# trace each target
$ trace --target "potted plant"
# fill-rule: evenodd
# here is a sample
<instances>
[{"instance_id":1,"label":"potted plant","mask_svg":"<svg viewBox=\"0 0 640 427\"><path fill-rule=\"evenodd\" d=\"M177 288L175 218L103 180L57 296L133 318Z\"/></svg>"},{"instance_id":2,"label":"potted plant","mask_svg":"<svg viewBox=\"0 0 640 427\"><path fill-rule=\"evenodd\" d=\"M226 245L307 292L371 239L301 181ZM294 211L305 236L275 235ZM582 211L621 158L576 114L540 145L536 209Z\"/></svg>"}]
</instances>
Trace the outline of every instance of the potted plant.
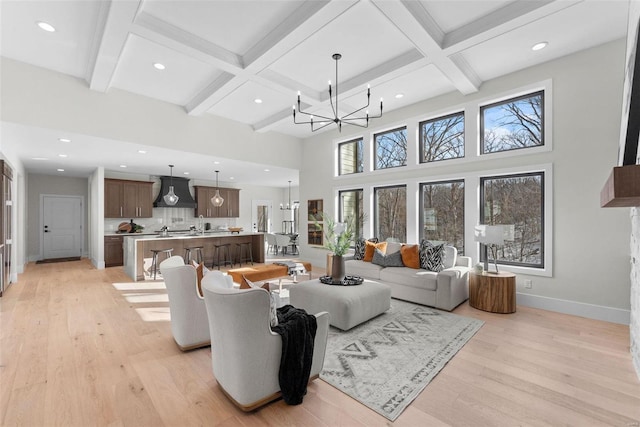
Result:
<instances>
[{"instance_id":1,"label":"potted plant","mask_svg":"<svg viewBox=\"0 0 640 427\"><path fill-rule=\"evenodd\" d=\"M344 256L350 248L355 236L355 225L352 217L348 217L345 222L337 222L329 216L323 214L325 225L324 229L325 239L324 248L332 252L327 255L327 268L326 274L332 277L333 282L338 282L343 280L345 276L345 265Z\"/></svg>"}]
</instances>

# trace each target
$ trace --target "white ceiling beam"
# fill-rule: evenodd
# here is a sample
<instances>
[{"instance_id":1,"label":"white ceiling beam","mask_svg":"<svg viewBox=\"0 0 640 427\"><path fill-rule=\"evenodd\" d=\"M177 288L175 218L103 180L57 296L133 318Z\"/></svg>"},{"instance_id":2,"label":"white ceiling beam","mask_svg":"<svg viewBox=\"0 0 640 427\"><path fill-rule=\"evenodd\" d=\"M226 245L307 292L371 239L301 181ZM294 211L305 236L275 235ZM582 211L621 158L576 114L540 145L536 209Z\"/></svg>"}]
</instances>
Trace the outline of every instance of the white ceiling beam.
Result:
<instances>
[{"instance_id":1,"label":"white ceiling beam","mask_svg":"<svg viewBox=\"0 0 640 427\"><path fill-rule=\"evenodd\" d=\"M95 32L90 61L86 75L86 79L91 89L96 91L105 92L109 89L129 33L130 28L140 7L141 1L109 1L101 4L98 21Z\"/></svg>"},{"instance_id":2,"label":"white ceiling beam","mask_svg":"<svg viewBox=\"0 0 640 427\"><path fill-rule=\"evenodd\" d=\"M230 73L224 72L215 79L206 87L202 90L189 102L185 105L185 109L189 115L197 116L204 112L223 99L232 92L241 86L248 80L243 77L237 77Z\"/></svg>"},{"instance_id":3,"label":"white ceiling beam","mask_svg":"<svg viewBox=\"0 0 640 427\"><path fill-rule=\"evenodd\" d=\"M442 31L419 2L394 2L383 0L371 0L374 5L403 33L426 58L444 74L461 93L466 94L477 92L482 82L476 74L469 68L465 69L458 67L456 63L444 53L442 46Z\"/></svg>"}]
</instances>

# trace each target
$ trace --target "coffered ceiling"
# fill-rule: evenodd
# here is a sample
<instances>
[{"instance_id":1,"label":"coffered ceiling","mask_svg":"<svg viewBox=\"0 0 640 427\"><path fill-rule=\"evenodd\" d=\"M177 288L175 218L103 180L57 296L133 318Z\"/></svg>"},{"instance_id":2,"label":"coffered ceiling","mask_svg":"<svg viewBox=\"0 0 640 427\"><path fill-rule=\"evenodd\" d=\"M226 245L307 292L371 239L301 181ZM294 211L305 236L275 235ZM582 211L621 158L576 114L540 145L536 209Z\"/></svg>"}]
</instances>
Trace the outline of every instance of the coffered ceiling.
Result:
<instances>
[{"instance_id":1,"label":"coffered ceiling","mask_svg":"<svg viewBox=\"0 0 640 427\"><path fill-rule=\"evenodd\" d=\"M292 107L300 90L303 108L320 115L331 115L326 82L335 78L334 52L343 54L339 62L340 106L344 114L364 105L367 84L371 85L372 105L384 97L384 110L389 111L454 90L466 95L475 92L487 80L626 36L628 0L493 0L489 1L381 0L233 0L169 1L165 0L71 1L2 1L2 56L85 79L90 90L105 92L116 88L181 106L186 114L194 116L212 114L247 124L257 132L273 131L304 138L312 135L309 127L292 124ZM35 24L43 20L57 28L53 33L44 32ZM535 52L530 47L539 42L549 42L546 48ZM156 62L166 66L161 72L153 67Z\"/></svg>"}]
</instances>

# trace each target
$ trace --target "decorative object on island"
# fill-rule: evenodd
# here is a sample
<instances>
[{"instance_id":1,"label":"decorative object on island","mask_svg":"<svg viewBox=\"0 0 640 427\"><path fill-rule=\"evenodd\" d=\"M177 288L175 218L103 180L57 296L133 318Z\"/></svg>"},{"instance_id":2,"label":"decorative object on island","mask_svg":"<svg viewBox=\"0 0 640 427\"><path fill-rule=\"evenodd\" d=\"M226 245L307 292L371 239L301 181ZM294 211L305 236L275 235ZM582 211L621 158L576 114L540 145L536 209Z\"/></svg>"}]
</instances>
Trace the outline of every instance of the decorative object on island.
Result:
<instances>
[{"instance_id":1,"label":"decorative object on island","mask_svg":"<svg viewBox=\"0 0 640 427\"><path fill-rule=\"evenodd\" d=\"M280 209L283 210L293 210L297 208L298 206L298 202L293 202L292 204L291 197L291 180L289 180L288 183L288 201L286 205L282 203L280 203Z\"/></svg>"},{"instance_id":2,"label":"decorative object on island","mask_svg":"<svg viewBox=\"0 0 640 427\"><path fill-rule=\"evenodd\" d=\"M297 100L297 107L298 113L310 116L310 121L296 122L296 105L293 106L293 119L295 124L310 124L312 132L319 130L334 123L338 126L338 130L341 131L342 123L360 127L367 128L369 123L369 119L374 118L378 118L382 117L383 103L382 97L380 100L380 113L375 116L370 116L367 109L364 116L357 116L356 114L369 107L370 99L370 86L367 87L367 101L366 105L349 113L339 117L339 108L338 75L338 61L343 56L337 52L331 56L335 61L336 74L335 87L335 104L332 89L331 81L329 81L329 99L334 117L329 117L317 114L313 114L301 110L301 106L300 91L298 91ZM314 123L321 126L314 128ZM314 120L314 116L320 119Z\"/></svg>"},{"instance_id":3,"label":"decorative object on island","mask_svg":"<svg viewBox=\"0 0 640 427\"><path fill-rule=\"evenodd\" d=\"M328 215L324 214L322 216L325 222L324 232L325 236L325 242L324 247L332 252L327 255L327 265L326 270L328 275L333 279L334 283L341 282L345 277L345 263L344 256L349 249L355 236L354 222L352 218L348 217L345 222L337 222Z\"/></svg>"},{"instance_id":4,"label":"decorative object on island","mask_svg":"<svg viewBox=\"0 0 640 427\"><path fill-rule=\"evenodd\" d=\"M174 165L169 165L171 178L169 189L168 193L163 197L166 204L172 206L176 205L179 199L179 197L175 194L174 190L172 172Z\"/></svg>"},{"instance_id":5,"label":"decorative object on island","mask_svg":"<svg viewBox=\"0 0 640 427\"><path fill-rule=\"evenodd\" d=\"M484 267L484 271L489 272L488 265L488 257L487 248L491 245L491 251L495 266L495 273L499 272L497 264L497 246L504 244L505 240L513 240L514 230L514 225L477 225L475 228L475 233L474 240L482 244L483 246Z\"/></svg>"},{"instance_id":6,"label":"decorative object on island","mask_svg":"<svg viewBox=\"0 0 640 427\"><path fill-rule=\"evenodd\" d=\"M224 201L224 200L220 194L219 190L219 186L218 177L219 171L217 170L215 171L216 175L216 191L215 196L211 198L211 202L215 207L219 207L223 205Z\"/></svg>"}]
</instances>

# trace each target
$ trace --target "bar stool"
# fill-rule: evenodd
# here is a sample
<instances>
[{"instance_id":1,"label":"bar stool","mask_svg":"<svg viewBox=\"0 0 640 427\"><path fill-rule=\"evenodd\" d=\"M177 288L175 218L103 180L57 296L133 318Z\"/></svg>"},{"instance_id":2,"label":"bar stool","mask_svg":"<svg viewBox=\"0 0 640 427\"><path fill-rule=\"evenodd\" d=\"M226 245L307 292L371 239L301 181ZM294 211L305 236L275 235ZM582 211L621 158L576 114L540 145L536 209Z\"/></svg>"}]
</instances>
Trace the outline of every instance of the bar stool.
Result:
<instances>
[{"instance_id":1,"label":"bar stool","mask_svg":"<svg viewBox=\"0 0 640 427\"><path fill-rule=\"evenodd\" d=\"M150 269L150 273L153 272L153 278L155 281L157 272L159 270L158 255L160 253L164 253L165 255L165 259L166 259L172 256L172 254L173 248L169 248L167 249L152 249L151 251L153 255L152 258L152 263Z\"/></svg>"},{"instance_id":2,"label":"bar stool","mask_svg":"<svg viewBox=\"0 0 640 427\"><path fill-rule=\"evenodd\" d=\"M194 247L185 247L184 250L184 256L185 264L191 264L192 259L191 256L191 251L195 251L195 259L198 264L202 263L203 259L203 246L196 246Z\"/></svg>"},{"instance_id":3,"label":"bar stool","mask_svg":"<svg viewBox=\"0 0 640 427\"><path fill-rule=\"evenodd\" d=\"M252 247L252 242L242 242L240 243L236 243L237 263L241 266L243 262L250 262L253 266Z\"/></svg>"},{"instance_id":4,"label":"bar stool","mask_svg":"<svg viewBox=\"0 0 640 427\"><path fill-rule=\"evenodd\" d=\"M219 244L214 245L214 256L212 264L212 268L218 267L219 270L221 266L229 265L233 268L233 261L231 256L230 247L230 243L225 243ZM220 259L222 255L222 263Z\"/></svg>"}]
</instances>

